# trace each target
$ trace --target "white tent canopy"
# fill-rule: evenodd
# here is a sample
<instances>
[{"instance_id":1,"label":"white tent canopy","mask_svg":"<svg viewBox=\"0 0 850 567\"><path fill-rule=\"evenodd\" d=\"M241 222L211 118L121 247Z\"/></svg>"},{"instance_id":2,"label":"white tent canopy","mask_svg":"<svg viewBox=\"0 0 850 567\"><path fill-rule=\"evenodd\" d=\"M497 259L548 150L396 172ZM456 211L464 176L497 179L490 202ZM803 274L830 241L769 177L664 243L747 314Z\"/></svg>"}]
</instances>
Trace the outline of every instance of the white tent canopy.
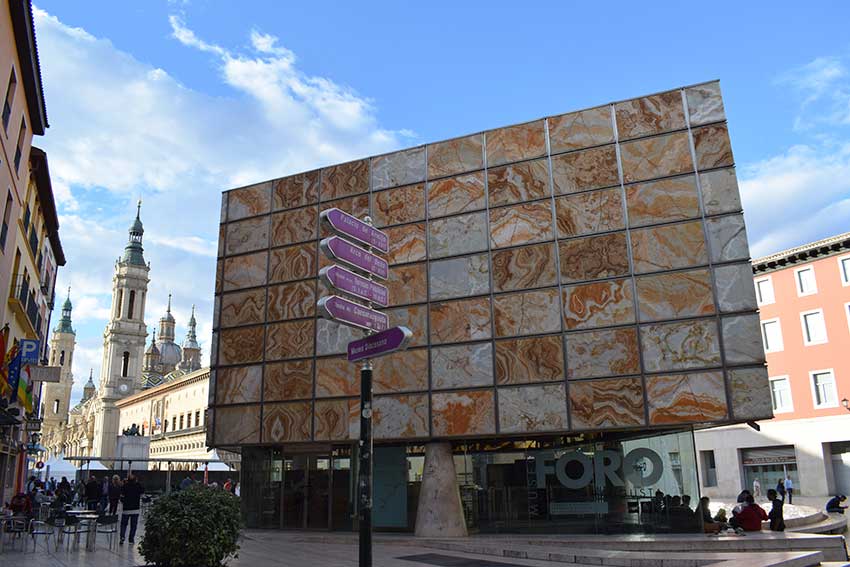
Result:
<instances>
[{"instance_id":1,"label":"white tent canopy","mask_svg":"<svg viewBox=\"0 0 850 567\"><path fill-rule=\"evenodd\" d=\"M45 462L45 473L48 478L50 477L59 478L63 476L68 476L72 477L77 473L77 468L72 462L64 460L64 454L60 454L60 455L52 457Z\"/></svg>"},{"instance_id":2,"label":"white tent canopy","mask_svg":"<svg viewBox=\"0 0 850 567\"><path fill-rule=\"evenodd\" d=\"M82 467L83 470L102 471L110 470L110 469L97 460L93 460L89 461L81 461Z\"/></svg>"},{"instance_id":3,"label":"white tent canopy","mask_svg":"<svg viewBox=\"0 0 850 567\"><path fill-rule=\"evenodd\" d=\"M207 470L213 472L219 471L220 472L231 471L233 469L223 462L210 462L208 466ZM209 457L210 460L221 461L220 457L215 450L210 452ZM195 471L203 471L205 467L205 463L198 463Z\"/></svg>"}]
</instances>

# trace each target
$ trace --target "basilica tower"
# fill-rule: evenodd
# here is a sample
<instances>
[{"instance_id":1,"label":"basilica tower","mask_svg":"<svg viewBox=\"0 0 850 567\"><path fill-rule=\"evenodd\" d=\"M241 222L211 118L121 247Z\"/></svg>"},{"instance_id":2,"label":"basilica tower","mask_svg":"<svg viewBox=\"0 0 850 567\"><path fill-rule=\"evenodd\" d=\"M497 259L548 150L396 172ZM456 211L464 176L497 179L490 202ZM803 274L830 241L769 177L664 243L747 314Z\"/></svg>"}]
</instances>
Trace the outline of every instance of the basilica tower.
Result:
<instances>
[{"instance_id":1,"label":"basilica tower","mask_svg":"<svg viewBox=\"0 0 850 567\"><path fill-rule=\"evenodd\" d=\"M93 454L105 457L112 456L115 450L119 415L115 402L140 390L147 330L144 321L145 306L150 267L144 260L142 241L144 231L140 216L140 201L136 217L129 230L129 238L122 257L115 264L111 318L105 329L103 355L97 402L100 406L95 425L95 445Z\"/></svg>"},{"instance_id":2,"label":"basilica tower","mask_svg":"<svg viewBox=\"0 0 850 567\"><path fill-rule=\"evenodd\" d=\"M63 304L61 318L54 330L50 340L50 366L60 366L60 381L56 383L45 383L42 398L42 414L44 421L43 427L45 431L55 428L67 422L73 383L72 366L75 343L76 338L71 319L72 306L69 287L67 298Z\"/></svg>"}]
</instances>

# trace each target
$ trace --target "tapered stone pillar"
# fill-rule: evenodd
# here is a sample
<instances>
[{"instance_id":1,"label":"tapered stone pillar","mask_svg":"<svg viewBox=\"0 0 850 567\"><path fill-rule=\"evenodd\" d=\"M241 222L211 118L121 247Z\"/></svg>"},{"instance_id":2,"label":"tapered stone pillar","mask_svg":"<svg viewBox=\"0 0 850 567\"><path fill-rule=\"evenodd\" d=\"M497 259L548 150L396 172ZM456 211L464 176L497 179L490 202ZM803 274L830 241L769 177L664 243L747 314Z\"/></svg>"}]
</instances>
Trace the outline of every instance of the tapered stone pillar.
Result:
<instances>
[{"instance_id":1,"label":"tapered stone pillar","mask_svg":"<svg viewBox=\"0 0 850 567\"><path fill-rule=\"evenodd\" d=\"M423 477L419 495L415 531L416 537L466 537L467 533L450 443L428 443L426 449Z\"/></svg>"}]
</instances>

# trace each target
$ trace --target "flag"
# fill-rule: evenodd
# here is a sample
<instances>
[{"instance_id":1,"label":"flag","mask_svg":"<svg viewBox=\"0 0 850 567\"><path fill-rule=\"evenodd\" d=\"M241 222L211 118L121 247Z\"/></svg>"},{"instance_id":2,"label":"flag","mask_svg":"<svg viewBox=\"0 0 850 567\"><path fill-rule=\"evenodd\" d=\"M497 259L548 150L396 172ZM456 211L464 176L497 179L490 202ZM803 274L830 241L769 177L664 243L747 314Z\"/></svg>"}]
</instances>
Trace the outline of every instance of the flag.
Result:
<instances>
[{"instance_id":1,"label":"flag","mask_svg":"<svg viewBox=\"0 0 850 567\"><path fill-rule=\"evenodd\" d=\"M20 376L21 364L21 357L16 343L7 354L8 366L7 375L6 379L8 388L10 389L10 404L16 401L18 394L18 388Z\"/></svg>"},{"instance_id":2,"label":"flag","mask_svg":"<svg viewBox=\"0 0 850 567\"><path fill-rule=\"evenodd\" d=\"M33 409L33 383L31 376L30 365L28 364L21 369L20 376L18 383L18 398L26 413L32 413Z\"/></svg>"}]
</instances>

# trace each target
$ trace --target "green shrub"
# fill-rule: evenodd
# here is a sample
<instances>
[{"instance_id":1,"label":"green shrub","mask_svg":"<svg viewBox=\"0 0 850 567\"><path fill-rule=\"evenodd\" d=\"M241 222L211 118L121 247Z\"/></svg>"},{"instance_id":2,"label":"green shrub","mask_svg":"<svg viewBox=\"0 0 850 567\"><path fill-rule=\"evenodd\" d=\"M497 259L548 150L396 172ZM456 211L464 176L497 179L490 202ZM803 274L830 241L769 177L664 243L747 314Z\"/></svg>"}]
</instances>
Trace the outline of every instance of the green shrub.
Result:
<instances>
[{"instance_id":1,"label":"green shrub","mask_svg":"<svg viewBox=\"0 0 850 567\"><path fill-rule=\"evenodd\" d=\"M148 563L163 567L215 567L235 556L239 548L237 543L241 527L241 516L239 499L228 492L199 485L195 485L187 489L161 497L155 501L145 517L144 534L140 542L139 551Z\"/></svg>"}]
</instances>

